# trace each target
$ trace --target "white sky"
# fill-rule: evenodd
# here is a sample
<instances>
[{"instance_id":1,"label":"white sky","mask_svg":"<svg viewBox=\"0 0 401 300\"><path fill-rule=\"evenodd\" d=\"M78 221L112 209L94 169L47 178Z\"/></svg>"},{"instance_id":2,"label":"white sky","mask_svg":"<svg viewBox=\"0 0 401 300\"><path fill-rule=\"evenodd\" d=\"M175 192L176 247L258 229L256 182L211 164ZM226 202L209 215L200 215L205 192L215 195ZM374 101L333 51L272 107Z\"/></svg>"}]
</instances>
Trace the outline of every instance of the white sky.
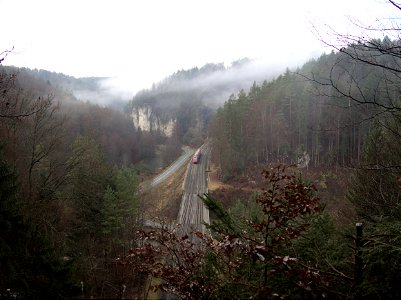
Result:
<instances>
[{"instance_id":1,"label":"white sky","mask_svg":"<svg viewBox=\"0 0 401 300\"><path fill-rule=\"evenodd\" d=\"M301 64L311 56L324 51L328 52L311 32L311 23L318 24L326 23L340 30L348 30L347 16L369 22L378 16L386 16L385 8L395 11L389 4L383 5L384 0L274 0L230 0L130 0L0 0L0 18L1 22L0 45L0 52L14 46L14 54L7 57L5 64L60 72L77 77L84 76L119 76L128 81L133 90L145 88L178 70L200 67L206 63L216 63L223 62L228 66L232 61L245 57L285 63L289 60L300 59Z\"/></svg>"}]
</instances>

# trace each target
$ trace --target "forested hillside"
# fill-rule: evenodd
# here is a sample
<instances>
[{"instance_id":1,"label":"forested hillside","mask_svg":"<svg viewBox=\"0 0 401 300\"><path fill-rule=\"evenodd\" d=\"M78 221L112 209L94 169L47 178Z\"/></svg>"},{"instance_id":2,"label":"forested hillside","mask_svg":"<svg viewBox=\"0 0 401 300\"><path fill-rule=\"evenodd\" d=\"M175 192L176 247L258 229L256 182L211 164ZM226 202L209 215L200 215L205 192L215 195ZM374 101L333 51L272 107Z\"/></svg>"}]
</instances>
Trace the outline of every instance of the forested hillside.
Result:
<instances>
[{"instance_id":1,"label":"forested hillside","mask_svg":"<svg viewBox=\"0 0 401 300\"><path fill-rule=\"evenodd\" d=\"M243 174L251 166L277 162L307 166L342 167L358 167L365 158L368 136L378 130L384 130L388 133L379 144L383 147L388 147L385 157L377 155L377 160L398 158L401 150L396 142L399 131L399 121L400 89L395 83L396 75L383 77L382 70L351 59L346 54L332 52L309 62L297 70L287 71L273 80L259 85L255 83L248 92L243 90L229 98L222 107L217 110L217 114L210 127L210 135L214 140L213 159L220 169L223 177ZM382 56L383 63L390 66L393 62L391 56ZM352 94L347 97L343 90ZM391 43L388 39L382 43ZM384 166L388 165L383 161Z\"/></svg>"},{"instance_id":2,"label":"forested hillside","mask_svg":"<svg viewBox=\"0 0 401 300\"><path fill-rule=\"evenodd\" d=\"M165 130L167 124L172 124L175 130L169 130L167 135L174 135L179 142L196 146L200 145L207 135L207 128L215 109L221 105L230 95L244 88L250 87L254 81L261 82L266 79L270 79L281 71L276 68L261 66L255 61L246 58L233 62L230 67L225 67L223 63L217 64L209 63L200 68L196 67L191 69L178 71L150 88L137 93L127 106L127 112L131 114L137 127L156 130Z\"/></svg>"},{"instance_id":3,"label":"forested hillside","mask_svg":"<svg viewBox=\"0 0 401 300\"><path fill-rule=\"evenodd\" d=\"M18 69L14 68L14 72L19 72L19 81L23 82L24 86L28 87L27 85L32 79L36 84L39 81L46 84L51 89L56 89L60 92L71 95L83 102L89 102L92 104L108 107L121 111L123 111L126 103L129 99L129 97L125 97L121 91L120 92L112 88L109 83L112 78L104 77L84 77L78 78L60 73L52 72L45 70L22 68ZM27 80L21 79L26 76Z\"/></svg>"},{"instance_id":4,"label":"forested hillside","mask_svg":"<svg viewBox=\"0 0 401 300\"><path fill-rule=\"evenodd\" d=\"M52 81L54 75L44 80L28 71L1 66L0 75L0 233L0 299L8 288L16 297L33 298L56 298L90 294L113 298L117 293L115 287L121 278L134 275L122 273L112 263L113 259L126 250L140 222L140 202L136 195L139 181L138 170L132 166L154 158L158 136L156 134L137 132L130 117L113 109L79 101L67 90ZM135 280L135 287L141 278ZM132 291L133 284L128 288Z\"/></svg>"}]
</instances>

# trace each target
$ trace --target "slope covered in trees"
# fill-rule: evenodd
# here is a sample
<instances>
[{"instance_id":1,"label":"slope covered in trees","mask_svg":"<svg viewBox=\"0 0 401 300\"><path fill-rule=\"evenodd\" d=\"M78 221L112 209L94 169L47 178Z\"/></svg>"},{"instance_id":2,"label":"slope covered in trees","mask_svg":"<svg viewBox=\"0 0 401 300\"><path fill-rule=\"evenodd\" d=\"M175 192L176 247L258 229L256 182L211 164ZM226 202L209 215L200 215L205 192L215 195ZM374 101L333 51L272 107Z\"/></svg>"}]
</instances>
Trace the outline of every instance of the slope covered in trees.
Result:
<instances>
[{"instance_id":1,"label":"slope covered in trees","mask_svg":"<svg viewBox=\"0 0 401 300\"><path fill-rule=\"evenodd\" d=\"M0 66L4 78L9 78L8 82L7 91L3 93L3 111L9 113L12 117L12 111L28 111L36 100L52 103L55 113L54 118L61 120L63 131L63 140L67 146L71 144L77 135L86 135L95 139L97 143L101 144L109 164L128 165L151 159L155 156L155 149L157 144L164 141L157 133L138 132L134 127L131 118L118 110L89 102L85 99L77 98L72 92L81 89L92 90L99 94L98 82L101 78L84 78L77 79L73 77L41 70L18 69ZM5 106L8 102L13 105ZM6 79L2 84L6 85Z\"/></svg>"},{"instance_id":2,"label":"slope covered in trees","mask_svg":"<svg viewBox=\"0 0 401 300\"><path fill-rule=\"evenodd\" d=\"M393 122L399 122L399 112L391 110L369 103L362 105L343 95L331 85L317 82L316 78L325 78L334 77L338 78L336 84L355 93L363 93L365 98L371 97L383 104L392 103L399 107L400 92L397 86L384 82L380 70L351 60L342 53L332 52L306 64L295 72L286 72L270 82L265 81L262 85L253 84L248 93L242 90L236 95L232 95L218 111L210 127L210 135L214 140L213 160L221 170L223 176L227 176L244 173L247 168L251 166L275 162L298 163L309 161L309 166L356 166L362 162L363 150L368 134L373 131L374 123L381 122L393 123L394 135L399 131ZM388 155L397 155L399 151L394 144L394 149L388 149ZM333 72L332 65L339 67ZM345 73L350 68L353 73Z\"/></svg>"},{"instance_id":3,"label":"slope covered in trees","mask_svg":"<svg viewBox=\"0 0 401 300\"><path fill-rule=\"evenodd\" d=\"M40 81L46 84L50 89L54 90L56 89L67 94L69 94L81 101L108 107L121 111L123 111L125 105L129 98L129 97L126 98L122 93L118 93L112 89L108 84L110 78L106 77L84 77L78 78L60 73L52 72L40 69L41 70L36 69L32 70L27 68L19 68L14 71L19 73L19 80L26 88L28 83L33 80L36 84Z\"/></svg>"},{"instance_id":4,"label":"slope covered in trees","mask_svg":"<svg viewBox=\"0 0 401 300\"><path fill-rule=\"evenodd\" d=\"M211 107L215 108L222 104L230 94L241 89L251 85L253 81L261 81L279 74L281 70L275 70L265 69L259 65L256 61L245 58L234 62L229 67L225 67L223 63L209 63L199 68L197 67L187 70L181 70L174 73L158 83L153 85L151 89L145 89L137 93L127 107L130 112L134 106L148 104L153 106L154 110L160 113L169 113L175 109L184 101L189 103L196 102L201 102Z\"/></svg>"},{"instance_id":5,"label":"slope covered in trees","mask_svg":"<svg viewBox=\"0 0 401 300\"><path fill-rule=\"evenodd\" d=\"M186 144L199 145L205 138L207 134L207 127L214 111L220 105L233 93L243 88L251 86L254 81L261 81L267 78L271 78L281 71L276 68L261 66L257 62L245 58L234 62L228 68L221 64L207 64L200 68L196 67L191 69L178 71L157 84L150 89L139 91L127 105L127 112L132 114L134 121L145 110L150 122L156 124L166 124L170 122L174 123L173 133L178 141Z\"/></svg>"},{"instance_id":6,"label":"slope covered in trees","mask_svg":"<svg viewBox=\"0 0 401 300\"><path fill-rule=\"evenodd\" d=\"M91 295L97 295L107 298L116 298L123 289L121 281L136 275L122 273L111 261L126 250L140 222L140 202L136 195L139 179L133 165L153 155L156 137L146 133L137 133L129 117L118 111L79 101L71 94L23 70L1 67L0 78L0 142L1 146L0 163L0 221L1 225L0 252L0 297L7 297L8 290L17 297L41 299ZM150 148L146 156L139 151L140 147ZM141 279L137 278L131 282L139 283Z\"/></svg>"}]
</instances>

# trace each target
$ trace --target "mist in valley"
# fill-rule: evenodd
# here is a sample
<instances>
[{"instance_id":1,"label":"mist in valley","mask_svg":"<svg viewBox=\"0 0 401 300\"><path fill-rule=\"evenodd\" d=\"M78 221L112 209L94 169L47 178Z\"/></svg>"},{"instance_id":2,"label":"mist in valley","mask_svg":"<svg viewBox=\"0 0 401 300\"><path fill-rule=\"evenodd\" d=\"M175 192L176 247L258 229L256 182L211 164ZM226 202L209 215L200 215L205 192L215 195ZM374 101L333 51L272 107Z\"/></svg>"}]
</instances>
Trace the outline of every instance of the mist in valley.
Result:
<instances>
[{"instance_id":1,"label":"mist in valley","mask_svg":"<svg viewBox=\"0 0 401 300\"><path fill-rule=\"evenodd\" d=\"M277 57L270 60L264 59L255 59L243 58L233 62L229 66L225 66L224 63L209 63L202 66L184 70L178 70L174 73L160 80L155 79L153 84L140 90L135 89L135 83L127 77L116 77L99 80L97 91L82 90L74 91L74 94L80 99L87 99L90 101L101 105L112 106L116 100L121 104L132 100L134 106L136 104L136 100L141 99L143 95L147 95L148 99L147 103L151 105L157 103L162 106L168 108L174 107L184 101L201 101L205 104L214 109L222 105L232 94L236 94L242 89L247 91L255 81L258 85L265 81L269 81L285 72L286 69L294 70L299 67L308 60L317 58L321 53L315 52L307 56L301 57L295 55L287 57ZM176 95L194 94L198 97L177 97Z\"/></svg>"}]
</instances>

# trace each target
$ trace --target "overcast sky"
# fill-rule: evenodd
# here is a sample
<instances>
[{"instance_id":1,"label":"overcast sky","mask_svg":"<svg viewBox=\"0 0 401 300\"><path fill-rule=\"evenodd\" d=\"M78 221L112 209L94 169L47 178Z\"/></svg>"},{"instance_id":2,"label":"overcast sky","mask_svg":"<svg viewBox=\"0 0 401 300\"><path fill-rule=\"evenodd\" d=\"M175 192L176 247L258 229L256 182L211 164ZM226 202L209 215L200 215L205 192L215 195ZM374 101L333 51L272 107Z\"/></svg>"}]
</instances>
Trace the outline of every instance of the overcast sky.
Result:
<instances>
[{"instance_id":1,"label":"overcast sky","mask_svg":"<svg viewBox=\"0 0 401 300\"><path fill-rule=\"evenodd\" d=\"M0 38L0 51L14 47L15 54L8 56L5 64L60 72L77 77L84 76L119 76L131 85L133 90L145 88L178 70L200 67L206 63L216 63L223 62L228 65L235 60L246 57L285 64L289 61L299 60L300 64L312 56L329 50L323 46L311 32L311 23L320 26L326 23L343 31L349 30L348 16L366 22L371 22L377 17L385 16L390 5L383 5L384 0L286 0L271 1L267 0L197 0L130 0L0 0L1 31Z\"/></svg>"}]
</instances>

